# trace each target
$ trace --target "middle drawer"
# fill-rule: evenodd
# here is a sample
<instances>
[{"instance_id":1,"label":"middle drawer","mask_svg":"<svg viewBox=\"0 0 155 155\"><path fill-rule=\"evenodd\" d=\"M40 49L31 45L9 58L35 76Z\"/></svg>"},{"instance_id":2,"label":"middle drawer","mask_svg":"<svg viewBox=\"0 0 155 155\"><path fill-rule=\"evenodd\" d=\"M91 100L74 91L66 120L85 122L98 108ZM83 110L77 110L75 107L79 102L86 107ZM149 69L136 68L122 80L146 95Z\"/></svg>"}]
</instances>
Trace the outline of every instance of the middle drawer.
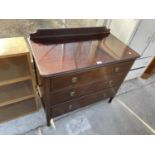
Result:
<instances>
[{"instance_id":1,"label":"middle drawer","mask_svg":"<svg viewBox=\"0 0 155 155\"><path fill-rule=\"evenodd\" d=\"M116 86L120 86L120 85L122 82L125 76L126 75L122 74L119 76L114 77L116 78L112 78L107 81L97 81L87 84L78 86L78 85L73 86L65 88L61 90L53 91L50 93L50 102L53 106L54 105L70 100L71 100L78 97L93 93L99 91L104 90L104 89Z\"/></svg>"}]
</instances>

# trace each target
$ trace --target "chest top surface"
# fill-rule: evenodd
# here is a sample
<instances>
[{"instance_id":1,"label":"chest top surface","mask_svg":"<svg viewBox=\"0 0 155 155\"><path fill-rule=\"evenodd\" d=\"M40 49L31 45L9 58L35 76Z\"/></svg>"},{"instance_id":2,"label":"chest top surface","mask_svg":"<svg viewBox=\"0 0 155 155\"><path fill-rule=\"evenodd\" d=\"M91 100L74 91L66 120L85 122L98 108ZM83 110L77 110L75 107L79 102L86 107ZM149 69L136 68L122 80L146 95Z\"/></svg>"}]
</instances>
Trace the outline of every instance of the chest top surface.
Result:
<instances>
[{"instance_id":1,"label":"chest top surface","mask_svg":"<svg viewBox=\"0 0 155 155\"><path fill-rule=\"evenodd\" d=\"M37 67L41 76L50 77L48 76L57 75L64 73L75 71L81 71L79 70L94 68L118 62L128 61L134 59L138 58L139 56L136 52L123 43L121 41L111 34L107 37L102 39L103 40L87 41L78 42L59 44L53 44L47 45L39 43L36 43L31 40L30 41L31 46L33 55L36 62Z\"/></svg>"},{"instance_id":2,"label":"chest top surface","mask_svg":"<svg viewBox=\"0 0 155 155\"><path fill-rule=\"evenodd\" d=\"M12 56L16 56L24 54L29 52L26 42L24 38L25 37L15 37L11 38L6 38L0 39L0 58L6 58Z\"/></svg>"}]
</instances>

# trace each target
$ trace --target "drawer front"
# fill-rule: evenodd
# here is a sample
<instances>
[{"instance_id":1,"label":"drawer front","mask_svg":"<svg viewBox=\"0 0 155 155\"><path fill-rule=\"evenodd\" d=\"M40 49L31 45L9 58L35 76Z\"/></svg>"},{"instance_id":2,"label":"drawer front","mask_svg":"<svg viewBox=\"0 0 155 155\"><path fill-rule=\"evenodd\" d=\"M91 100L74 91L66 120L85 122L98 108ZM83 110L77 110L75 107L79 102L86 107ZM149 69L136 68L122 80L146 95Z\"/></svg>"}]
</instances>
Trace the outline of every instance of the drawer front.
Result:
<instances>
[{"instance_id":1,"label":"drawer front","mask_svg":"<svg viewBox=\"0 0 155 155\"><path fill-rule=\"evenodd\" d=\"M59 104L59 103L74 99L75 98L82 96L84 96L91 93L103 90L107 88L113 87L116 86L120 86L120 85L122 82L125 76L125 74L120 74L118 77L112 78L107 81L98 81L91 83L79 86L69 87L66 88L61 90L55 91L50 93L50 100L51 105Z\"/></svg>"},{"instance_id":2,"label":"drawer front","mask_svg":"<svg viewBox=\"0 0 155 155\"><path fill-rule=\"evenodd\" d=\"M73 85L77 85L82 84L96 80L105 80L109 79L110 76L113 76L123 72L128 72L128 71L133 63L133 61L129 61L129 62L120 63L111 65L104 67L99 68L84 72L71 74L67 74L63 76L55 77L51 78L51 91L53 90L60 89Z\"/></svg>"},{"instance_id":3,"label":"drawer front","mask_svg":"<svg viewBox=\"0 0 155 155\"><path fill-rule=\"evenodd\" d=\"M86 106L93 103L109 97L113 97L117 91L118 87L113 87L115 88L110 88L103 91L102 91L92 94L82 97L66 102L63 103L55 106L51 107L51 116L54 117L61 115L74 110L78 109L78 108Z\"/></svg>"}]
</instances>

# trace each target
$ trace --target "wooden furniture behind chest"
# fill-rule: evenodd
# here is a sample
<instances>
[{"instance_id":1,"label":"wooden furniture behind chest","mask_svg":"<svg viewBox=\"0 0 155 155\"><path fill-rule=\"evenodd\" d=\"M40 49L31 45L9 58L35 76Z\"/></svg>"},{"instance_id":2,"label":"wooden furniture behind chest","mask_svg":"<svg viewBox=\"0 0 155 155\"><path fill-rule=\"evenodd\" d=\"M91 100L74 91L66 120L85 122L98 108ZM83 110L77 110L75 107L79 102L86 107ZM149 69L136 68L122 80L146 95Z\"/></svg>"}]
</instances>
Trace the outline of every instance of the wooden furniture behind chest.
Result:
<instances>
[{"instance_id":1,"label":"wooden furniture behind chest","mask_svg":"<svg viewBox=\"0 0 155 155\"><path fill-rule=\"evenodd\" d=\"M36 72L39 92L43 97L43 101L47 116L47 120L49 126L50 123L50 119L54 117L58 116L76 109L107 98L110 98L109 103L112 100L124 79L131 67L134 61L139 55L120 41L115 37L109 33L109 30L104 27L99 27L97 28L84 28L62 29L40 30L35 33L30 35L30 42L32 49L34 60L36 67Z\"/></svg>"},{"instance_id":2,"label":"wooden furniture behind chest","mask_svg":"<svg viewBox=\"0 0 155 155\"><path fill-rule=\"evenodd\" d=\"M151 74L152 76L154 72L155 74L155 57L154 57L146 68L144 72L141 77L145 79L149 79L147 78L151 77Z\"/></svg>"},{"instance_id":3,"label":"wooden furniture behind chest","mask_svg":"<svg viewBox=\"0 0 155 155\"><path fill-rule=\"evenodd\" d=\"M38 109L37 98L36 99L35 88L35 83L33 79L34 76L32 72L32 67L31 65L29 51L25 41L24 38L20 37L14 37L16 38L12 38L0 39L0 122L3 122L32 112Z\"/></svg>"}]
</instances>

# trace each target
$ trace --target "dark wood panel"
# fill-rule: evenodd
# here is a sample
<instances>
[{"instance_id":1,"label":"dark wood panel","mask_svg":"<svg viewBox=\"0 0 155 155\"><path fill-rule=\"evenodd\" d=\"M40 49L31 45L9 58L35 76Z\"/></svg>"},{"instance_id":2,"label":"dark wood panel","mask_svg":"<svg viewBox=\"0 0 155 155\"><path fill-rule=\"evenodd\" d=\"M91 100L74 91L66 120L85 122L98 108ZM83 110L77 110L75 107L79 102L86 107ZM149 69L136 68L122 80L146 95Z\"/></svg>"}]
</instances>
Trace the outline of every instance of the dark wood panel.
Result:
<instances>
[{"instance_id":1,"label":"dark wood panel","mask_svg":"<svg viewBox=\"0 0 155 155\"><path fill-rule=\"evenodd\" d=\"M133 63L133 61L129 61L129 62L120 63L111 65L104 67L92 70L80 73L68 74L64 74L66 75L62 76L51 78L51 91L57 90L58 89L62 89L62 88L74 85L84 84L90 82L92 82L98 80L111 80L112 78L112 76L119 76L119 74L125 72L126 74L132 65ZM124 77L126 75L125 73Z\"/></svg>"},{"instance_id":2,"label":"dark wood panel","mask_svg":"<svg viewBox=\"0 0 155 155\"><path fill-rule=\"evenodd\" d=\"M52 91L50 97L50 101L51 105L59 104L59 103L74 99L74 98L78 98L78 97L82 96L99 91L104 90L104 89L116 86L120 86L126 74L127 73L122 73L118 76L114 76L110 79L107 81L101 80L103 81L96 81L89 83L91 82L81 85L75 85L71 87L67 87L67 88L55 91Z\"/></svg>"},{"instance_id":3,"label":"dark wood panel","mask_svg":"<svg viewBox=\"0 0 155 155\"><path fill-rule=\"evenodd\" d=\"M42 88L43 92L42 90L43 98L43 104L46 112L47 124L48 125L50 125L51 114L50 113L50 85L49 87L50 82L50 78L43 78L42 81L42 86L43 84Z\"/></svg>"},{"instance_id":4,"label":"dark wood panel","mask_svg":"<svg viewBox=\"0 0 155 155\"><path fill-rule=\"evenodd\" d=\"M92 95L86 95L88 96L81 97L77 99L72 100L58 105L52 107L51 110L51 116L54 117L61 115L74 110L78 109L78 108L86 106L93 103L109 97L113 97L117 91L118 88L116 87L108 89L106 89L106 90L91 94Z\"/></svg>"},{"instance_id":5,"label":"dark wood panel","mask_svg":"<svg viewBox=\"0 0 155 155\"><path fill-rule=\"evenodd\" d=\"M71 28L53 29L41 29L36 32L37 33L31 34L30 35L30 39L35 42L37 43L44 44L56 44L72 42L82 41L95 40L99 40L104 38L102 37L106 37L110 34L110 30L105 27L88 27L86 28Z\"/></svg>"},{"instance_id":6,"label":"dark wood panel","mask_svg":"<svg viewBox=\"0 0 155 155\"><path fill-rule=\"evenodd\" d=\"M30 35L31 39L42 36L55 35L68 35L73 34L71 35L75 34L74 35L78 34L82 34L85 33L83 34L97 33L101 33L105 31L106 30L108 29L105 27L81 27L79 28L66 28L50 29L40 29L36 31L38 32L31 34Z\"/></svg>"}]
</instances>

